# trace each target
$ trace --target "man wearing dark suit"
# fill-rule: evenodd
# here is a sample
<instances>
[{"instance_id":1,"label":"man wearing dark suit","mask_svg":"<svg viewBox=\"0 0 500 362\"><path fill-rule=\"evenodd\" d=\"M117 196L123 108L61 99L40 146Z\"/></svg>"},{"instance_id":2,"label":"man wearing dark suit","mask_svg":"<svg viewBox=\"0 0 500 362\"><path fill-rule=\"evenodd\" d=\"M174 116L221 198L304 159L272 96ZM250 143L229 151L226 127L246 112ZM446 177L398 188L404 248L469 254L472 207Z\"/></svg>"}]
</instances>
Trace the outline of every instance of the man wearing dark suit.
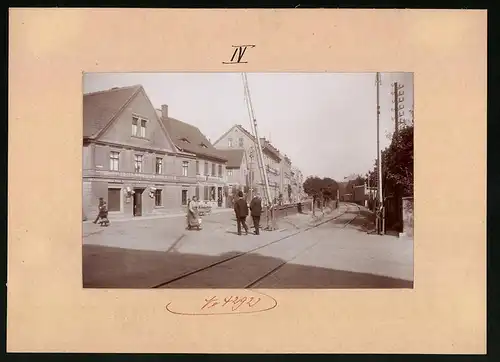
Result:
<instances>
[{"instance_id":1,"label":"man wearing dark suit","mask_svg":"<svg viewBox=\"0 0 500 362\"><path fill-rule=\"evenodd\" d=\"M255 232L254 230L255 235L259 235L260 233L259 229L260 225L260 219L262 211L262 205L260 196L257 193L252 200L250 204L251 215L253 220L254 228L255 226Z\"/></svg>"},{"instance_id":2,"label":"man wearing dark suit","mask_svg":"<svg viewBox=\"0 0 500 362\"><path fill-rule=\"evenodd\" d=\"M235 202L234 209L236 215L237 223L237 229L238 235L241 235L241 225L245 230L245 232L248 236L248 227L246 224L246 218L248 215L248 206L246 201L243 197L243 192L239 190L238 195L238 200Z\"/></svg>"}]
</instances>

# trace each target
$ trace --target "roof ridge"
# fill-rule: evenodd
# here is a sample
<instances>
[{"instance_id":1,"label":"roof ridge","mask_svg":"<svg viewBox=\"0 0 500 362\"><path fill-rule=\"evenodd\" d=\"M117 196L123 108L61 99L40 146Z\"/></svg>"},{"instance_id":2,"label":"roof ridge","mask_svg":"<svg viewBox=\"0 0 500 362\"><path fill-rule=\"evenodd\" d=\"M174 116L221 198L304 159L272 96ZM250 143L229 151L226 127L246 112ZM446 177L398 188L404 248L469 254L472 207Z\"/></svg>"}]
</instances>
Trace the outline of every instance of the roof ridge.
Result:
<instances>
[{"instance_id":1,"label":"roof ridge","mask_svg":"<svg viewBox=\"0 0 500 362\"><path fill-rule=\"evenodd\" d=\"M198 126L192 124L178 119L170 116L164 118L162 116L162 122L170 123L169 128L173 137L175 134L175 140L180 140L185 137L190 143L191 145L196 146L195 149L190 149L189 152L197 154L204 155L209 157L218 159L222 161L227 162L226 158L222 157L222 155L219 151L211 142L208 138L201 130ZM177 126L171 124L177 122L178 124L188 128L193 132L193 131L200 136L189 135L185 135L179 134L175 131L172 132L172 128L176 128ZM182 145L177 145L185 150L189 148L187 145L185 149ZM203 149L196 149L199 145ZM205 147L202 146L203 143Z\"/></svg>"},{"instance_id":2,"label":"roof ridge","mask_svg":"<svg viewBox=\"0 0 500 362\"><path fill-rule=\"evenodd\" d=\"M100 94L118 91L142 87L142 85L138 84L135 85L122 87L113 87L109 89L102 90L93 92L85 93L82 95L87 96Z\"/></svg>"},{"instance_id":3,"label":"roof ridge","mask_svg":"<svg viewBox=\"0 0 500 362\"><path fill-rule=\"evenodd\" d=\"M139 92L142 88L143 90L145 89L141 86L129 86L131 87L127 87L121 88L121 90L128 89L135 89L133 92L121 106L113 113L109 119L104 122L106 122L102 128L94 135L92 136L98 137L106 131L117 117L122 113L124 109Z\"/></svg>"}]
</instances>

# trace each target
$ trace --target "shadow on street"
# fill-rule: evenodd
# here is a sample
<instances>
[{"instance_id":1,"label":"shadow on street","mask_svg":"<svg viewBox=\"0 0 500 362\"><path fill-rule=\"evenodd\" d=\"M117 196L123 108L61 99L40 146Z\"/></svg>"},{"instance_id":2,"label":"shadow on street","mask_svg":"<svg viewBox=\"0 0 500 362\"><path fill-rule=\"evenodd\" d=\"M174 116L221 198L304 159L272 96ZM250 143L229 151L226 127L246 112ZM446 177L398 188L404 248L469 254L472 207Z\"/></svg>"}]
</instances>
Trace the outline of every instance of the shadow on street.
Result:
<instances>
[{"instance_id":1,"label":"shadow on street","mask_svg":"<svg viewBox=\"0 0 500 362\"><path fill-rule=\"evenodd\" d=\"M210 264L237 254L237 252L225 253L218 256L209 256L171 252L146 251L116 248L92 245L84 245L83 250L83 288L148 288L190 271ZM291 264L286 264L280 269L254 287L259 288L379 288L413 288L413 282L372 274L330 269L321 267ZM283 262L283 260L252 253L220 265L209 270L176 282L169 287L173 288L240 288L253 281L270 271Z\"/></svg>"},{"instance_id":2,"label":"shadow on street","mask_svg":"<svg viewBox=\"0 0 500 362\"><path fill-rule=\"evenodd\" d=\"M330 223L334 225L344 226L348 218L356 218L349 223L348 227L352 229L357 230L361 232L367 232L375 229L375 214L367 209L362 209L359 211L349 211L344 214L342 218L334 219Z\"/></svg>"}]
</instances>

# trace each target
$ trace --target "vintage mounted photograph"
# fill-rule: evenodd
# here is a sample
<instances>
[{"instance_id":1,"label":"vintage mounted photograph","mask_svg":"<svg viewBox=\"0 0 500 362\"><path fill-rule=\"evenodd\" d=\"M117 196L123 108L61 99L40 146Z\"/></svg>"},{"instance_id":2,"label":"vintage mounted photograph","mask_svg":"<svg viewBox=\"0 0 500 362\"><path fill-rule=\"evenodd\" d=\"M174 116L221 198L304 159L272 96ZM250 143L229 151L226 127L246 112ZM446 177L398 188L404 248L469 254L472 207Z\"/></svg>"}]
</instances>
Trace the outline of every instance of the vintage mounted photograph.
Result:
<instances>
[{"instance_id":1,"label":"vintage mounted photograph","mask_svg":"<svg viewBox=\"0 0 500 362\"><path fill-rule=\"evenodd\" d=\"M413 138L414 116L413 73L246 73L227 72L223 73L87 73L83 74L82 253L83 288L254 288L271 289L312 288L317 289L352 288L413 288L414 261L413 220Z\"/></svg>"}]
</instances>

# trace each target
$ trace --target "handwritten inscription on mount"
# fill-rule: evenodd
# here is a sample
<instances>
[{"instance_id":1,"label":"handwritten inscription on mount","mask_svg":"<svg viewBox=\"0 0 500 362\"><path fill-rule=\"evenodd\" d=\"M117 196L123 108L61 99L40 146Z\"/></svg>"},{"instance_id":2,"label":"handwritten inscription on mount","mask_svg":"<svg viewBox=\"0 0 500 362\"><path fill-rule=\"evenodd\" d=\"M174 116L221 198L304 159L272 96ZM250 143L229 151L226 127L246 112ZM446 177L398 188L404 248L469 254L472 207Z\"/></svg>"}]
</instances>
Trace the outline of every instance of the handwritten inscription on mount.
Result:
<instances>
[{"instance_id":1,"label":"handwritten inscription on mount","mask_svg":"<svg viewBox=\"0 0 500 362\"><path fill-rule=\"evenodd\" d=\"M190 298L188 301L171 302L166 305L166 310L171 313L181 315L210 315L233 314L243 314L263 312L273 309L277 306L277 301L273 298L263 293L253 291L251 292L242 292L238 295L221 295L213 294L200 300L194 300Z\"/></svg>"},{"instance_id":2,"label":"handwritten inscription on mount","mask_svg":"<svg viewBox=\"0 0 500 362\"><path fill-rule=\"evenodd\" d=\"M224 64L245 64L249 62L245 61L241 61L245 53L248 48L253 48L256 46L252 44L253 45L234 45L231 47L235 48L231 58L229 62L221 62Z\"/></svg>"}]
</instances>

